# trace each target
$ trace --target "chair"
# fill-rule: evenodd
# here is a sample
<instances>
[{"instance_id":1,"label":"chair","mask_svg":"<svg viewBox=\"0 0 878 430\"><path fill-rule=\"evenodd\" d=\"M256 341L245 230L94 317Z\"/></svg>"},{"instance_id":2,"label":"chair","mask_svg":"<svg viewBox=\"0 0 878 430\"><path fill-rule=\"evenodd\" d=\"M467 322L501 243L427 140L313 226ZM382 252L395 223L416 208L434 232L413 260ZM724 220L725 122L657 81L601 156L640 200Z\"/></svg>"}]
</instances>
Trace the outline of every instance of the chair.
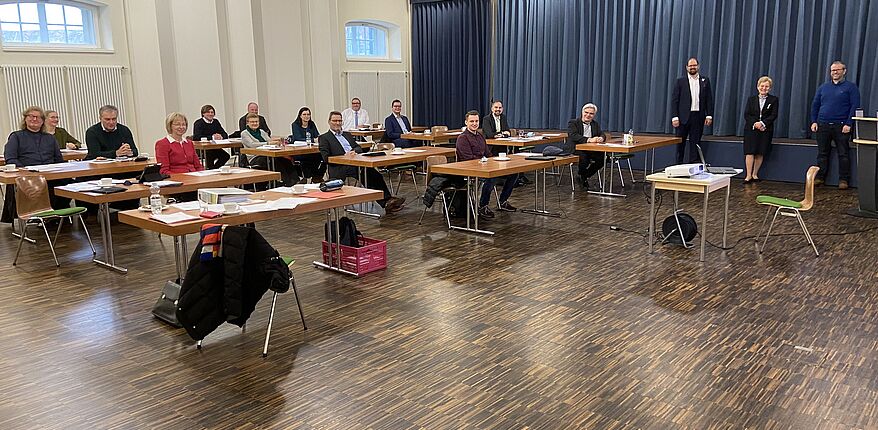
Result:
<instances>
[{"instance_id":1,"label":"chair","mask_svg":"<svg viewBox=\"0 0 878 430\"><path fill-rule=\"evenodd\" d=\"M57 268L60 266L55 251L54 245L57 241L64 220L71 221L73 217L78 217L81 226L82 226L94 256L96 252L88 231L81 216L88 209L81 207L71 207L55 210L51 207L47 182L44 176L21 176L16 178L15 193L17 215L21 234L16 254L12 265L16 265L26 235L27 227L33 224L39 225L44 231ZM53 240L49 235L46 225L48 219L59 219L58 226Z\"/></svg>"},{"instance_id":2,"label":"chair","mask_svg":"<svg viewBox=\"0 0 878 430\"><path fill-rule=\"evenodd\" d=\"M452 200L457 191L466 192L466 187L458 187L450 186L442 189L438 195L442 200L443 210L448 228L451 229L451 224L449 212L449 200L445 197L448 192L452 192ZM448 162L447 157L442 155L433 155L427 157L425 161L427 170L426 175L426 182L427 186L432 179L431 166L445 164ZM428 208L425 204L422 214L419 219L418 224L420 225ZM475 210L471 208L473 214L476 214ZM425 186L425 193L426 191L426 185Z\"/></svg>"},{"instance_id":3,"label":"chair","mask_svg":"<svg viewBox=\"0 0 878 430\"><path fill-rule=\"evenodd\" d=\"M615 164L620 177L621 184L624 189L624 179L621 168L621 161L626 161L631 179L631 183L636 183L633 173L630 160L634 157L634 153L609 153L609 158L611 163ZM612 165L609 167L612 169Z\"/></svg>"},{"instance_id":4,"label":"chair","mask_svg":"<svg viewBox=\"0 0 878 430\"><path fill-rule=\"evenodd\" d=\"M410 174L417 194L420 196L420 190L416 178L417 166L413 164L405 164L401 165L397 165L385 167L377 170L382 174L387 173L389 176L393 173L397 173L399 177L397 184L395 188L399 190L402 180L403 174ZM396 146L392 143L379 143L375 145L375 151L392 151ZM392 179L389 182L391 194L397 194L394 190Z\"/></svg>"},{"instance_id":5,"label":"chair","mask_svg":"<svg viewBox=\"0 0 878 430\"><path fill-rule=\"evenodd\" d=\"M757 203L768 206L766 214L759 232L756 237L758 251L761 255L764 249L774 223L779 214L785 216L796 217L808 242L812 247L818 257L819 253L801 215L801 212L810 210L813 206L814 202L814 188L816 175L819 170L818 166L811 166L808 170L806 174L805 192L804 199L800 201L795 201L778 197L766 195L759 195L756 199ZM772 208L774 208L774 215L766 233L764 241L761 247L758 247L758 241Z\"/></svg>"},{"instance_id":6,"label":"chair","mask_svg":"<svg viewBox=\"0 0 878 430\"><path fill-rule=\"evenodd\" d=\"M295 262L294 259L287 257L281 257L290 269L290 277L289 281L292 288L304 330L307 330L304 316L292 270L292 267ZM263 357L267 357L268 349L275 311L277 298L279 293L275 291L273 291L272 299L270 309L269 317L262 354ZM201 349L203 340L198 340L196 343L196 348ZM246 322L242 327L242 332L246 330Z\"/></svg>"}]
</instances>

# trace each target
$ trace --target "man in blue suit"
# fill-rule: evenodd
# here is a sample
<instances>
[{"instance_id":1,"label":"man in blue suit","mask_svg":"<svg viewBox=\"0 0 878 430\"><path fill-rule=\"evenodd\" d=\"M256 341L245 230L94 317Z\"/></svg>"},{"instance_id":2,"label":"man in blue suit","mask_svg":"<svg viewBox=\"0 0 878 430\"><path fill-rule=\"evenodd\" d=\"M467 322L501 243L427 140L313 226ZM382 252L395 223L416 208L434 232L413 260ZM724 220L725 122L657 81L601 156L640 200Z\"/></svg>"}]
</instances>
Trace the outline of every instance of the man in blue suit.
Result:
<instances>
[{"instance_id":1,"label":"man in blue suit","mask_svg":"<svg viewBox=\"0 0 878 430\"><path fill-rule=\"evenodd\" d=\"M677 79L672 95L671 109L673 117L672 124L676 131L676 135L681 138L681 142L677 144L676 160L678 164L683 163L687 142L691 143L689 147L689 163L697 163L699 158L694 144L700 144L705 126L712 126L714 103L712 89L709 79L699 74L699 67L698 60L693 57L688 60L686 68L687 76Z\"/></svg>"},{"instance_id":2,"label":"man in blue suit","mask_svg":"<svg viewBox=\"0 0 878 430\"><path fill-rule=\"evenodd\" d=\"M407 117L401 114L401 109L402 105L400 100L397 99L392 101L392 114L387 117L384 124L386 140L393 142L396 147L407 148L415 145L412 141L407 139L401 138L402 134L411 132L411 126Z\"/></svg>"}]
</instances>

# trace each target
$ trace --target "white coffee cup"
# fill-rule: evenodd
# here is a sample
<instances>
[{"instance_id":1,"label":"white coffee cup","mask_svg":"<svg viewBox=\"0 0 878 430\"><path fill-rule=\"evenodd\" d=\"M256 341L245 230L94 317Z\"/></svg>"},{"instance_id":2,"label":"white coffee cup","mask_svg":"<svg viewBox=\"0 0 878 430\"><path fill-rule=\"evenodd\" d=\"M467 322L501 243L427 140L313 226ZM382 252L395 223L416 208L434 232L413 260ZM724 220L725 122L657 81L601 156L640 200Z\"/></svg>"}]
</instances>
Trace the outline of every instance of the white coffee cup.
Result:
<instances>
[{"instance_id":1,"label":"white coffee cup","mask_svg":"<svg viewBox=\"0 0 878 430\"><path fill-rule=\"evenodd\" d=\"M229 166L221 166L219 170L220 170L220 173L226 174L231 173L231 167Z\"/></svg>"},{"instance_id":2,"label":"white coffee cup","mask_svg":"<svg viewBox=\"0 0 878 430\"><path fill-rule=\"evenodd\" d=\"M14 164L8 164L4 166L3 165L3 170L7 172L14 172L17 170L17 166Z\"/></svg>"},{"instance_id":3,"label":"white coffee cup","mask_svg":"<svg viewBox=\"0 0 878 430\"><path fill-rule=\"evenodd\" d=\"M394 153L399 154L404 153L404 149L402 148L395 148L391 151Z\"/></svg>"},{"instance_id":4,"label":"white coffee cup","mask_svg":"<svg viewBox=\"0 0 878 430\"><path fill-rule=\"evenodd\" d=\"M240 211L240 207L238 203L233 202L229 202L227 203L223 203L224 212L227 213L235 213Z\"/></svg>"},{"instance_id":5,"label":"white coffee cup","mask_svg":"<svg viewBox=\"0 0 878 430\"><path fill-rule=\"evenodd\" d=\"M425 129L423 133L427 135L430 135L431 133L431 129Z\"/></svg>"},{"instance_id":6,"label":"white coffee cup","mask_svg":"<svg viewBox=\"0 0 878 430\"><path fill-rule=\"evenodd\" d=\"M205 142L209 141L208 140L208 138L206 137L202 137L200 140L200 141Z\"/></svg>"},{"instance_id":7,"label":"white coffee cup","mask_svg":"<svg viewBox=\"0 0 878 430\"><path fill-rule=\"evenodd\" d=\"M101 178L100 181L100 185L103 186L112 186L113 184L113 179L111 178Z\"/></svg>"},{"instance_id":8,"label":"white coffee cup","mask_svg":"<svg viewBox=\"0 0 878 430\"><path fill-rule=\"evenodd\" d=\"M498 154L498 158L504 159L502 158L507 158L507 153L503 152L501 152Z\"/></svg>"},{"instance_id":9,"label":"white coffee cup","mask_svg":"<svg viewBox=\"0 0 878 430\"><path fill-rule=\"evenodd\" d=\"M303 193L305 192L305 188L304 184L295 184L293 187L293 192L296 193Z\"/></svg>"}]
</instances>

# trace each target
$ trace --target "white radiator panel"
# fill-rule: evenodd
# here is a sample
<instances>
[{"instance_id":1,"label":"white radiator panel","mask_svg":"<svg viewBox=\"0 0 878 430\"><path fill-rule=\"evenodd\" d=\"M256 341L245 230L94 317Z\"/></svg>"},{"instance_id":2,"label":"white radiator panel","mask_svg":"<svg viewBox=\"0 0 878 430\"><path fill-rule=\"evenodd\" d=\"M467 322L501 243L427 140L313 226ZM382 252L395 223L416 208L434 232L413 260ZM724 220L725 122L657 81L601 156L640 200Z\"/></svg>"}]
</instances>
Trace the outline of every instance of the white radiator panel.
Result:
<instances>
[{"instance_id":1,"label":"white radiator panel","mask_svg":"<svg viewBox=\"0 0 878 430\"><path fill-rule=\"evenodd\" d=\"M67 111L63 66L3 66L7 97L9 117L9 130L18 130L22 117L23 110L30 106L38 106L44 109L60 111L63 116Z\"/></svg>"}]
</instances>

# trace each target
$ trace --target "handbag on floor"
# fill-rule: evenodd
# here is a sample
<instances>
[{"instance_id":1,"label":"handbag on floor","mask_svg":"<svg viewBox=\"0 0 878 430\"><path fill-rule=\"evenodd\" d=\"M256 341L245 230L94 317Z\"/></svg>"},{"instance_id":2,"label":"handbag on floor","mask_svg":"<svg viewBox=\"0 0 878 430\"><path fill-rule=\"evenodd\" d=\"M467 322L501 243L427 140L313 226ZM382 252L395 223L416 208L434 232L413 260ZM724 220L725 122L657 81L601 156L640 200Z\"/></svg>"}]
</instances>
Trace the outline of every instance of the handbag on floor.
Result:
<instances>
[{"instance_id":1,"label":"handbag on floor","mask_svg":"<svg viewBox=\"0 0 878 430\"><path fill-rule=\"evenodd\" d=\"M182 327L178 320L176 315L177 303L180 295L181 287L177 282L171 281L167 281L162 290L161 294L152 309L152 314L157 318L175 327Z\"/></svg>"}]
</instances>

